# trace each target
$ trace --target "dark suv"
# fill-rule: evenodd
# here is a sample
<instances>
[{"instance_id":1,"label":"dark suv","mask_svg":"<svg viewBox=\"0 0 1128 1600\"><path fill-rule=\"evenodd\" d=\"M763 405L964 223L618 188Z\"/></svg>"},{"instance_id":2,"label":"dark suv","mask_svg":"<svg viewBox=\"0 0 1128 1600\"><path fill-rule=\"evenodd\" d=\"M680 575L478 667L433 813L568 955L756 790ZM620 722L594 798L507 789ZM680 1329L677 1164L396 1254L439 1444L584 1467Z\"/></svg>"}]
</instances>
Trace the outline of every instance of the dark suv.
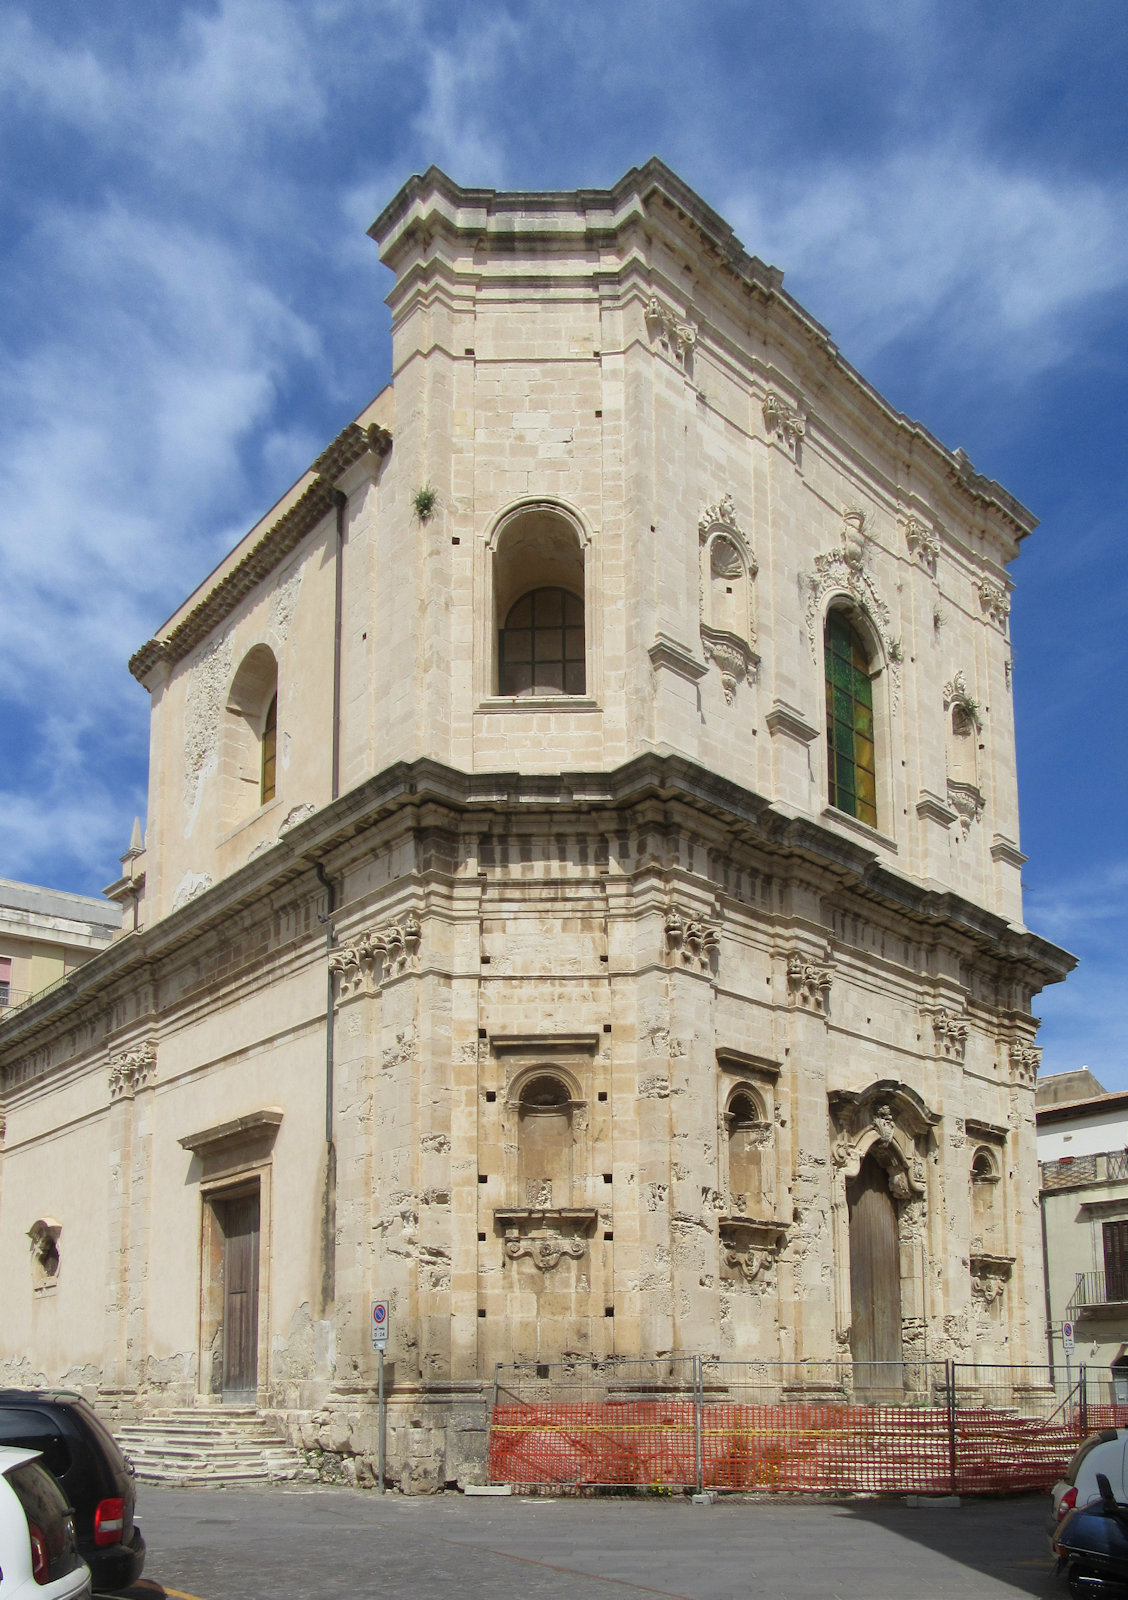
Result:
<instances>
[{"instance_id":1,"label":"dark suv","mask_svg":"<svg viewBox=\"0 0 1128 1600\"><path fill-rule=\"evenodd\" d=\"M134 1524L135 1493L133 1471L113 1438L85 1400L72 1392L5 1389L0 1390L0 1444L41 1451L42 1462L61 1485L74 1511L78 1551L90 1569L97 1592L127 1588L141 1576L146 1548L140 1531Z\"/></svg>"}]
</instances>

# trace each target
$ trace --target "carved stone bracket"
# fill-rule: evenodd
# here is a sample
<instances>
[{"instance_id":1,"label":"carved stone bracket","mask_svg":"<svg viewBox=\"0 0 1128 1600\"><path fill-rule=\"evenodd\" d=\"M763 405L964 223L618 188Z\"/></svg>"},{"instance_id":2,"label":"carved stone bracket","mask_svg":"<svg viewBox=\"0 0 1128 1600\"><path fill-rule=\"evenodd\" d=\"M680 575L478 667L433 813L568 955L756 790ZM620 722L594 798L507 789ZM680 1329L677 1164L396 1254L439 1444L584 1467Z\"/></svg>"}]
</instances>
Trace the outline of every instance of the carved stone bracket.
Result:
<instances>
[{"instance_id":1,"label":"carved stone bracket","mask_svg":"<svg viewBox=\"0 0 1128 1600\"><path fill-rule=\"evenodd\" d=\"M769 390L761 404L765 427L769 437L778 439L791 454L795 454L799 442L805 437L807 424L805 416L798 408L793 406L774 390Z\"/></svg>"},{"instance_id":2,"label":"carved stone bracket","mask_svg":"<svg viewBox=\"0 0 1128 1600\"><path fill-rule=\"evenodd\" d=\"M932 1014L932 1023L937 1055L944 1058L962 1061L965 1057L969 1026L967 1022L945 1008L941 1008Z\"/></svg>"},{"instance_id":3,"label":"carved stone bracket","mask_svg":"<svg viewBox=\"0 0 1128 1600\"><path fill-rule=\"evenodd\" d=\"M1009 1053L1012 1081L1027 1086L1034 1086L1041 1061L1041 1049L1027 1042L1020 1042L1011 1045Z\"/></svg>"},{"instance_id":4,"label":"carved stone bracket","mask_svg":"<svg viewBox=\"0 0 1128 1600\"><path fill-rule=\"evenodd\" d=\"M720 938L716 927L697 918L684 914L672 905L667 912L664 931L668 958L676 965L700 971L711 971L720 948Z\"/></svg>"},{"instance_id":5,"label":"carved stone bracket","mask_svg":"<svg viewBox=\"0 0 1128 1600\"><path fill-rule=\"evenodd\" d=\"M718 1224L721 1254L724 1265L732 1275L747 1284L765 1288L769 1286L774 1268L788 1231L785 1223L776 1220L727 1215L719 1217Z\"/></svg>"},{"instance_id":6,"label":"carved stone bracket","mask_svg":"<svg viewBox=\"0 0 1128 1600\"><path fill-rule=\"evenodd\" d=\"M943 705L946 712L954 706L963 711L977 732L981 731L982 725L979 705L968 690L964 671L960 668L943 687Z\"/></svg>"},{"instance_id":7,"label":"carved stone bracket","mask_svg":"<svg viewBox=\"0 0 1128 1600\"><path fill-rule=\"evenodd\" d=\"M928 571L934 573L941 546L938 530L914 515L909 515L905 522L905 535L909 549L922 563Z\"/></svg>"},{"instance_id":8,"label":"carved stone bracket","mask_svg":"<svg viewBox=\"0 0 1128 1600\"><path fill-rule=\"evenodd\" d=\"M833 982L833 974L830 968L807 961L800 952L792 952L787 959L787 982L789 999L793 1004L813 1010L825 1015L829 1013L830 992Z\"/></svg>"},{"instance_id":9,"label":"carved stone bracket","mask_svg":"<svg viewBox=\"0 0 1128 1600\"><path fill-rule=\"evenodd\" d=\"M964 838L969 835L972 824L981 818L985 809L985 798L981 790L975 785L948 778L947 783L947 791L949 803L958 816Z\"/></svg>"},{"instance_id":10,"label":"carved stone bracket","mask_svg":"<svg viewBox=\"0 0 1128 1600\"><path fill-rule=\"evenodd\" d=\"M148 1040L136 1048L110 1056L108 1078L111 1100L132 1098L137 1091L150 1083L156 1071L157 1044L155 1040Z\"/></svg>"},{"instance_id":11,"label":"carved stone bracket","mask_svg":"<svg viewBox=\"0 0 1128 1600\"><path fill-rule=\"evenodd\" d=\"M338 975L339 998L347 998L355 994L377 992L386 982L408 970L417 970L422 929L417 917L411 912L404 919L364 933L355 944L334 950L329 959L329 969Z\"/></svg>"},{"instance_id":12,"label":"carved stone bracket","mask_svg":"<svg viewBox=\"0 0 1128 1600\"><path fill-rule=\"evenodd\" d=\"M663 304L657 296L651 296L646 307L645 318L651 338L660 339L680 366L685 367L697 341L698 326L687 319L679 317L675 312Z\"/></svg>"},{"instance_id":13,"label":"carved stone bracket","mask_svg":"<svg viewBox=\"0 0 1128 1600\"><path fill-rule=\"evenodd\" d=\"M503 1229L505 1258L516 1261L527 1257L540 1272L552 1271L564 1258L580 1260L587 1251L587 1236L595 1226L598 1213L592 1208L548 1208L526 1207L494 1211L495 1220Z\"/></svg>"},{"instance_id":14,"label":"carved stone bracket","mask_svg":"<svg viewBox=\"0 0 1128 1600\"><path fill-rule=\"evenodd\" d=\"M1004 588L989 579L983 578L977 586L983 611L991 621L1005 633L1007 629L1010 607L1009 598Z\"/></svg>"},{"instance_id":15,"label":"carved stone bracket","mask_svg":"<svg viewBox=\"0 0 1128 1600\"><path fill-rule=\"evenodd\" d=\"M1003 1257L982 1253L973 1253L970 1258L971 1285L973 1298L987 1308L1000 1298L1012 1273L1014 1258Z\"/></svg>"},{"instance_id":16,"label":"carved stone bracket","mask_svg":"<svg viewBox=\"0 0 1128 1600\"><path fill-rule=\"evenodd\" d=\"M745 680L754 681L760 658L758 654L736 635L702 625L701 630L702 644L706 658L714 662L720 670L726 704L733 705L738 684Z\"/></svg>"}]
</instances>

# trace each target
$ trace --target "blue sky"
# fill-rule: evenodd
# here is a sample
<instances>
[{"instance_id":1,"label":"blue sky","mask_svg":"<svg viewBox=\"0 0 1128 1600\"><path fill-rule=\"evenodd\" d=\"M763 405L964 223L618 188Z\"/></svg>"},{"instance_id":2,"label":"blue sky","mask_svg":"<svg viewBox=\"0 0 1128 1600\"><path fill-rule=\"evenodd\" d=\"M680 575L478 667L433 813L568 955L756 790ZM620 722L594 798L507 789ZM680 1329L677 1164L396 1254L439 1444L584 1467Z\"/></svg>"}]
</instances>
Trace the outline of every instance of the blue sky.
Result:
<instances>
[{"instance_id":1,"label":"blue sky","mask_svg":"<svg viewBox=\"0 0 1128 1600\"><path fill-rule=\"evenodd\" d=\"M408 175L436 162L461 183L513 188L602 186L657 153L731 222L748 249L786 270L787 285L885 396L1006 486L1043 519L1017 564L1013 628L1028 924L1083 957L1071 981L1039 997L1045 1071L1088 1063L1108 1087L1128 1087L1128 840L1124 839L1128 472L1128 9L1122 0L696 0L429 3L425 0L7 1L0 11L0 802L6 822L0 874L95 893L114 876L135 812L144 812L148 698L126 673L127 657L388 378L387 277L364 230Z\"/></svg>"}]
</instances>

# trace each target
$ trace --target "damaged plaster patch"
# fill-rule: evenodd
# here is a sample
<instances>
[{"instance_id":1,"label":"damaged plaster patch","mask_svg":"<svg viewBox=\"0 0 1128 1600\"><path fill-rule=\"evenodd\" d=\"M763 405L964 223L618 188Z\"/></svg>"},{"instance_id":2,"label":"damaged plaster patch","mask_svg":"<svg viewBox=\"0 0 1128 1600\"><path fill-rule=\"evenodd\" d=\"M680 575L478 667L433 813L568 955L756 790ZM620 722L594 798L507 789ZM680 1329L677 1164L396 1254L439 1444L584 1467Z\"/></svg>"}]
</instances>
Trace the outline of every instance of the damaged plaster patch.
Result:
<instances>
[{"instance_id":1,"label":"damaged plaster patch","mask_svg":"<svg viewBox=\"0 0 1128 1600\"><path fill-rule=\"evenodd\" d=\"M669 1079L663 1074L651 1074L639 1080L638 1089L639 1098L650 1098L661 1099L668 1098L671 1092Z\"/></svg>"},{"instance_id":2,"label":"damaged plaster patch","mask_svg":"<svg viewBox=\"0 0 1128 1600\"><path fill-rule=\"evenodd\" d=\"M184 763L185 784L184 797L188 819L185 825L185 838L191 835L206 779L218 769L220 725L231 672L232 646L229 636L211 647L190 671L186 695Z\"/></svg>"},{"instance_id":3,"label":"damaged plaster patch","mask_svg":"<svg viewBox=\"0 0 1128 1600\"><path fill-rule=\"evenodd\" d=\"M304 565L299 565L294 571L280 579L272 597L270 615L270 626L279 643L284 643L288 636L304 574Z\"/></svg>"},{"instance_id":4,"label":"damaged plaster patch","mask_svg":"<svg viewBox=\"0 0 1128 1600\"><path fill-rule=\"evenodd\" d=\"M414 1022L407 1028L396 1032L394 1044L384 1049L381 1059L381 1067L386 1070L411 1061L415 1053L417 1032Z\"/></svg>"},{"instance_id":5,"label":"damaged plaster patch","mask_svg":"<svg viewBox=\"0 0 1128 1600\"><path fill-rule=\"evenodd\" d=\"M194 873L189 870L182 879L175 892L171 909L175 912L212 886L212 878L206 873Z\"/></svg>"}]
</instances>

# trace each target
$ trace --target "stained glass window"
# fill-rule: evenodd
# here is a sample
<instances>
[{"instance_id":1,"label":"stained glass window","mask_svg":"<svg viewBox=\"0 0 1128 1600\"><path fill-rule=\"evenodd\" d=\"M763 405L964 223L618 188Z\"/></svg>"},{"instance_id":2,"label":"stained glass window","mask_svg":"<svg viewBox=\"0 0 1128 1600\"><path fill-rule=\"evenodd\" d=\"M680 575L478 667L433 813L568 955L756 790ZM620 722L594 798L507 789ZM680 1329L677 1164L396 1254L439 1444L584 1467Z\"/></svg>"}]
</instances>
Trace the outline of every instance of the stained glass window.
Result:
<instances>
[{"instance_id":1,"label":"stained glass window","mask_svg":"<svg viewBox=\"0 0 1128 1600\"><path fill-rule=\"evenodd\" d=\"M264 722L261 746L261 804L274 798L276 790L276 741L277 695L273 695Z\"/></svg>"},{"instance_id":2,"label":"stained glass window","mask_svg":"<svg viewBox=\"0 0 1128 1600\"><path fill-rule=\"evenodd\" d=\"M872 680L867 653L858 635L841 611L829 612L825 633L825 654L829 804L870 825L877 826Z\"/></svg>"},{"instance_id":3,"label":"stained glass window","mask_svg":"<svg viewBox=\"0 0 1128 1600\"><path fill-rule=\"evenodd\" d=\"M545 587L525 595L513 605L499 634L499 693L504 696L526 696L559 694L582 695L586 690L584 615L583 603L577 596L561 588Z\"/></svg>"}]
</instances>

